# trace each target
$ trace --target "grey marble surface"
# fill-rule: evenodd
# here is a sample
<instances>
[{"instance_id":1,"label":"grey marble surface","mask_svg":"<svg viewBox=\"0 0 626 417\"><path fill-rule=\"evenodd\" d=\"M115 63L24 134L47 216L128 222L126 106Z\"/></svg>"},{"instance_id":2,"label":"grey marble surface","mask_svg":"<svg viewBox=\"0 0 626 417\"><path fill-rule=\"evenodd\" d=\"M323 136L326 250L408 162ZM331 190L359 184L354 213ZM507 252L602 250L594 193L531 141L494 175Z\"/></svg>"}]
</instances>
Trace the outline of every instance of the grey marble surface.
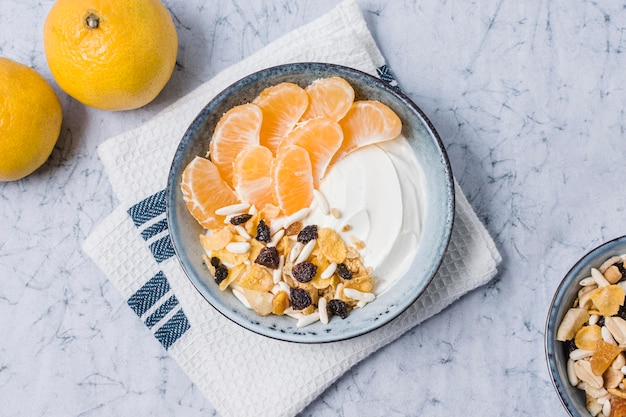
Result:
<instances>
[{"instance_id":1,"label":"grey marble surface","mask_svg":"<svg viewBox=\"0 0 626 417\"><path fill-rule=\"evenodd\" d=\"M504 257L495 281L473 292L351 369L299 415L303 416L516 416L567 415L551 386L544 357L543 336L546 313L556 286L569 267L588 250L625 232L626 141L624 137L626 91L626 7L622 1L483 1L443 0L430 2L359 0L365 19L402 88L430 117L447 148L455 176ZM109 137L139 125L204 81L287 32L327 12L339 2L332 0L237 0L233 1L165 0L177 26L180 43L177 68L169 84L151 105L131 112L109 113L86 108L60 91L52 79L42 48L42 26L52 1L0 0L0 54L32 66L52 82L65 109L62 134L47 164L24 180L0 185L0 416L108 416L112 415L195 416L217 415L214 409L165 351L80 247L86 236L117 205L95 148Z\"/></svg>"}]
</instances>

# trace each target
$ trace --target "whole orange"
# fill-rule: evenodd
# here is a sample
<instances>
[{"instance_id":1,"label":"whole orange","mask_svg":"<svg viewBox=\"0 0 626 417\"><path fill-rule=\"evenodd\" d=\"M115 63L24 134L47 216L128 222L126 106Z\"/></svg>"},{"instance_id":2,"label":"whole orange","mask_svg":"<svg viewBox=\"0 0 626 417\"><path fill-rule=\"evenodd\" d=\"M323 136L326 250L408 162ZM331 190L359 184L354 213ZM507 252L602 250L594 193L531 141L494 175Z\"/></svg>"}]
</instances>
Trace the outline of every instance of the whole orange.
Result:
<instances>
[{"instance_id":1,"label":"whole orange","mask_svg":"<svg viewBox=\"0 0 626 417\"><path fill-rule=\"evenodd\" d=\"M49 12L44 25L44 47L47 60L52 73L59 86L68 94L84 104L102 110L128 110L142 107L153 100L165 86L171 76L175 65L178 46L178 38L170 13L159 0L57 0Z\"/></svg>"},{"instance_id":2,"label":"whole orange","mask_svg":"<svg viewBox=\"0 0 626 417\"><path fill-rule=\"evenodd\" d=\"M20 179L30 174L42 165L49 157L59 136L62 119L62 110L61 105L54 91L44 78L34 70L24 65L7 58L0 57L0 181L11 181Z\"/></svg>"}]
</instances>

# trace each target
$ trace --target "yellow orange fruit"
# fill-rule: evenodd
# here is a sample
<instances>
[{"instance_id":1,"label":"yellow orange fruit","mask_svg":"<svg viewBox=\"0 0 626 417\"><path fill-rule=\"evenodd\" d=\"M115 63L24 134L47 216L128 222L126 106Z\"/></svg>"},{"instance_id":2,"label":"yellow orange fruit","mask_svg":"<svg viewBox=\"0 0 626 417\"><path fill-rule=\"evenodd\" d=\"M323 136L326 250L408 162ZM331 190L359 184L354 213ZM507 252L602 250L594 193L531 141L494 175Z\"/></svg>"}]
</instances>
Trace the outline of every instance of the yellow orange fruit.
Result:
<instances>
[{"instance_id":1,"label":"yellow orange fruit","mask_svg":"<svg viewBox=\"0 0 626 417\"><path fill-rule=\"evenodd\" d=\"M54 91L42 76L34 70L24 65L9 59L0 57L0 181L11 181L20 179L30 174L42 165L49 157L59 136L62 119L62 110L61 105Z\"/></svg>"},{"instance_id":2,"label":"yellow orange fruit","mask_svg":"<svg viewBox=\"0 0 626 417\"><path fill-rule=\"evenodd\" d=\"M256 206L257 208L262 209L268 204L274 204L271 177L271 169L273 158L272 152L264 146L259 145L257 146L251 146L241 151L235 160L233 174L233 186L238 195L243 201Z\"/></svg>"},{"instance_id":3,"label":"yellow orange fruit","mask_svg":"<svg viewBox=\"0 0 626 417\"><path fill-rule=\"evenodd\" d=\"M261 108L263 115L263 121L260 133L260 144L269 148L274 155L280 143L286 134L293 129L307 108L308 104L308 97L304 89L295 84L286 82L264 89L253 102Z\"/></svg>"},{"instance_id":4,"label":"yellow orange fruit","mask_svg":"<svg viewBox=\"0 0 626 417\"><path fill-rule=\"evenodd\" d=\"M238 154L247 147L259 145L259 136L263 115L260 108L254 104L249 103L234 107L224 114L216 125L209 147L209 154L212 161L217 167L222 177L227 184L232 186L233 169L233 165Z\"/></svg>"},{"instance_id":5,"label":"yellow orange fruit","mask_svg":"<svg viewBox=\"0 0 626 417\"><path fill-rule=\"evenodd\" d=\"M310 207L314 198L314 188L312 174L312 167L308 152L302 147L295 145L289 145L280 148L273 162L271 173L274 190L274 194L275 200L282 211L286 215L290 215L303 208Z\"/></svg>"},{"instance_id":6,"label":"yellow orange fruit","mask_svg":"<svg viewBox=\"0 0 626 417\"><path fill-rule=\"evenodd\" d=\"M349 110L355 98L355 92L351 85L345 80L339 77L331 77L316 80L304 89L309 97L309 106L300 120L305 120L317 117L326 117L332 120L337 121L341 120Z\"/></svg>"},{"instance_id":7,"label":"yellow orange fruit","mask_svg":"<svg viewBox=\"0 0 626 417\"><path fill-rule=\"evenodd\" d=\"M324 117L315 118L307 120L301 123L286 136L281 143L279 149L284 146L297 145L308 151L311 162L314 186L317 188L326 171L329 164L334 155L341 146L343 139L343 132L341 127L338 123Z\"/></svg>"},{"instance_id":8,"label":"yellow orange fruit","mask_svg":"<svg viewBox=\"0 0 626 417\"><path fill-rule=\"evenodd\" d=\"M216 167L212 162L207 159L200 157L195 157L186 167L182 174L181 187L183 197L188 209L194 218L204 227L208 229L215 229L223 225L224 216L216 215L215 211L222 207L238 203L239 201L233 190L222 180Z\"/></svg>"},{"instance_id":9,"label":"yellow orange fruit","mask_svg":"<svg viewBox=\"0 0 626 417\"><path fill-rule=\"evenodd\" d=\"M342 145L333 159L333 163L354 150L361 147L394 139L401 133L402 125L400 120L393 110L384 104L378 101L368 100L354 102L345 117L339 122L342 128L344 135L344 139Z\"/></svg>"},{"instance_id":10,"label":"yellow orange fruit","mask_svg":"<svg viewBox=\"0 0 626 417\"><path fill-rule=\"evenodd\" d=\"M57 0L49 12L44 25L44 49L51 72L61 88L68 94L84 104L101 110L125 110L134 109L145 105L154 99L170 79L175 65L178 46L178 38L174 24L166 7L158 0Z\"/></svg>"}]
</instances>

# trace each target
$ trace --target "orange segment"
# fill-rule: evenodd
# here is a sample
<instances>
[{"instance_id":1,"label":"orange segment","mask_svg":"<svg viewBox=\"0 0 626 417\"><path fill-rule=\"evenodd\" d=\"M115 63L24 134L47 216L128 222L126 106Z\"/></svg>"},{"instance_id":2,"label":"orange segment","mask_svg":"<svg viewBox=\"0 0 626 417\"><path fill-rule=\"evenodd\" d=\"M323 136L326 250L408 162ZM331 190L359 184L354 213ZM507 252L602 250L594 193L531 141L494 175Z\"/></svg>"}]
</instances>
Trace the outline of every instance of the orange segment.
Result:
<instances>
[{"instance_id":1,"label":"orange segment","mask_svg":"<svg viewBox=\"0 0 626 417\"><path fill-rule=\"evenodd\" d=\"M311 162L314 186L318 187L320 181L323 177L332 158L341 145L343 140L343 131L338 123L323 117L310 119L300 124L285 137L279 147L279 151L284 146L293 145L297 145L308 151Z\"/></svg>"},{"instance_id":2,"label":"orange segment","mask_svg":"<svg viewBox=\"0 0 626 417\"><path fill-rule=\"evenodd\" d=\"M344 136L343 144L333 159L332 163L337 161L347 154L360 147L393 139L400 134L402 127L399 117L387 106L380 102L371 100L355 101L344 118L339 122L343 130Z\"/></svg>"},{"instance_id":3,"label":"orange segment","mask_svg":"<svg viewBox=\"0 0 626 417\"><path fill-rule=\"evenodd\" d=\"M260 144L270 149L274 155L280 143L286 134L293 129L308 106L308 97L304 89L293 83L282 83L275 86L269 87L262 91L259 95L253 102L261 108L263 115L263 121L260 133Z\"/></svg>"},{"instance_id":4,"label":"orange segment","mask_svg":"<svg viewBox=\"0 0 626 417\"><path fill-rule=\"evenodd\" d=\"M326 117L332 120L337 121L341 120L349 110L354 100L355 95L354 90L350 84L342 78L338 77L330 77L317 80L305 88L309 98L309 105L301 120L305 120L316 117Z\"/></svg>"},{"instance_id":5,"label":"orange segment","mask_svg":"<svg viewBox=\"0 0 626 417\"><path fill-rule=\"evenodd\" d=\"M259 134L263 118L263 114L258 106L250 103L234 107L224 114L217 124L209 146L211 160L217 167L221 176L229 186L232 186L232 177L233 165L236 158L240 151L249 146L259 144Z\"/></svg>"},{"instance_id":6,"label":"orange segment","mask_svg":"<svg viewBox=\"0 0 626 417\"><path fill-rule=\"evenodd\" d=\"M184 170L182 175L181 188L184 200L188 209L194 218L204 227L208 229L223 226L224 217L215 214L215 210L228 205L234 204L239 202L238 198L231 188L221 178L217 168L212 162L207 159L200 157L195 157Z\"/></svg>"},{"instance_id":7,"label":"orange segment","mask_svg":"<svg viewBox=\"0 0 626 417\"><path fill-rule=\"evenodd\" d=\"M259 145L250 147L241 151L235 160L233 174L233 183L235 190L241 199L247 203L254 204L257 208L262 209L268 204L274 204L272 186L270 174L273 158L272 152L264 146Z\"/></svg>"},{"instance_id":8,"label":"orange segment","mask_svg":"<svg viewBox=\"0 0 626 417\"><path fill-rule=\"evenodd\" d=\"M288 145L281 148L274 160L271 173L276 201L285 215L290 215L303 208L310 207L314 198L313 189L314 191L311 162L308 153L304 148L294 145Z\"/></svg>"}]
</instances>

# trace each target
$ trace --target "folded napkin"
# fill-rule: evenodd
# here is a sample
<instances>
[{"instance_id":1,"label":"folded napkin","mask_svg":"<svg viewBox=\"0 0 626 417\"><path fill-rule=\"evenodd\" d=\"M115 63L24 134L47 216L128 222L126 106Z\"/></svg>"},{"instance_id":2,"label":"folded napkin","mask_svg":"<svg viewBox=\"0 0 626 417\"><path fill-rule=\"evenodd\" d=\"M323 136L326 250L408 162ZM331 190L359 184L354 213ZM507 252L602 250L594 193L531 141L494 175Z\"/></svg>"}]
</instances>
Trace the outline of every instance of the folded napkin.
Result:
<instances>
[{"instance_id":1,"label":"folded napkin","mask_svg":"<svg viewBox=\"0 0 626 417\"><path fill-rule=\"evenodd\" d=\"M170 165L176 148L186 128L207 102L229 84L257 70L278 64L307 61L329 62L356 68L393 82L389 71L366 26L356 1L348 0L327 14L273 42L253 55L221 73L169 107L140 127L110 139L99 146L98 151L120 205L92 231L84 243L83 249L105 273L171 357L175 359L222 416L293 416L303 408L353 365L424 320L435 314L467 292L489 281L495 274L500 257L491 239L457 185L456 190L456 216L449 248L439 271L424 293L410 308L389 324L370 333L347 341L315 345L281 342L252 333L226 319L210 306L187 279L174 254L165 217L165 187Z\"/></svg>"}]
</instances>

